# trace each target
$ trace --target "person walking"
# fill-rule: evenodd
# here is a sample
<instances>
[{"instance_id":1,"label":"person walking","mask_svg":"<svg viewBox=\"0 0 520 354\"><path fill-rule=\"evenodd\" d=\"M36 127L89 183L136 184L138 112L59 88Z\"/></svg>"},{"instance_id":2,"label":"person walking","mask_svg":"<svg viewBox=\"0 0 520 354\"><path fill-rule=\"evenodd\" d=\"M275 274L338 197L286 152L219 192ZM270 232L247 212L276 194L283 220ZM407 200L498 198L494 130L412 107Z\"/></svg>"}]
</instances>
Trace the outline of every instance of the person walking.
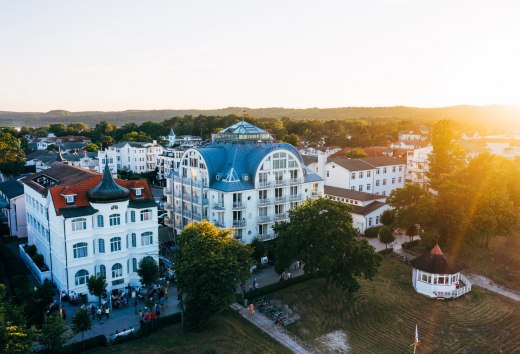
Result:
<instances>
[{"instance_id":1,"label":"person walking","mask_svg":"<svg viewBox=\"0 0 520 354\"><path fill-rule=\"evenodd\" d=\"M96 312L94 304L92 304L91 307L92 320L96 320L95 319Z\"/></svg>"},{"instance_id":2,"label":"person walking","mask_svg":"<svg viewBox=\"0 0 520 354\"><path fill-rule=\"evenodd\" d=\"M102 323L102 316L103 316L101 307L98 307L97 314L99 322Z\"/></svg>"},{"instance_id":3,"label":"person walking","mask_svg":"<svg viewBox=\"0 0 520 354\"><path fill-rule=\"evenodd\" d=\"M138 305L138 301L136 297L134 300L134 314L137 314L138 313L137 309Z\"/></svg>"},{"instance_id":4,"label":"person walking","mask_svg":"<svg viewBox=\"0 0 520 354\"><path fill-rule=\"evenodd\" d=\"M252 301L249 305L249 315L252 316L254 315L254 304Z\"/></svg>"},{"instance_id":5,"label":"person walking","mask_svg":"<svg viewBox=\"0 0 520 354\"><path fill-rule=\"evenodd\" d=\"M105 309L105 314L107 319L109 319L109 315L110 311L108 305Z\"/></svg>"}]
</instances>

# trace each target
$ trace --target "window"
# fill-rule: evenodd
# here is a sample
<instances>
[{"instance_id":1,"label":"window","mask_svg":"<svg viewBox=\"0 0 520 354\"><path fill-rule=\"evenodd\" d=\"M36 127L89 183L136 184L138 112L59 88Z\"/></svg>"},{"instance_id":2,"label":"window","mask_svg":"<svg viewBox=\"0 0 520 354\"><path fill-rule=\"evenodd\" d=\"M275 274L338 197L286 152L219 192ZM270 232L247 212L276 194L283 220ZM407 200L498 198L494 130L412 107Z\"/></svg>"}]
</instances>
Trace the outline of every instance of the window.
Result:
<instances>
[{"instance_id":1,"label":"window","mask_svg":"<svg viewBox=\"0 0 520 354\"><path fill-rule=\"evenodd\" d=\"M399 168L399 172L402 172L402 167L404 166L400 165Z\"/></svg>"},{"instance_id":2,"label":"window","mask_svg":"<svg viewBox=\"0 0 520 354\"><path fill-rule=\"evenodd\" d=\"M363 190L363 185L359 185L358 188L358 189L361 193Z\"/></svg>"},{"instance_id":3,"label":"window","mask_svg":"<svg viewBox=\"0 0 520 354\"><path fill-rule=\"evenodd\" d=\"M378 167L376 170L376 174L380 174L380 170Z\"/></svg>"},{"instance_id":4,"label":"window","mask_svg":"<svg viewBox=\"0 0 520 354\"><path fill-rule=\"evenodd\" d=\"M74 246L73 247L73 254L74 258L80 258L87 257L87 243L83 242L72 245Z\"/></svg>"},{"instance_id":5,"label":"window","mask_svg":"<svg viewBox=\"0 0 520 354\"><path fill-rule=\"evenodd\" d=\"M110 226L113 226L120 225L120 214L113 214L109 216L110 224Z\"/></svg>"},{"instance_id":6,"label":"window","mask_svg":"<svg viewBox=\"0 0 520 354\"><path fill-rule=\"evenodd\" d=\"M131 235L131 243L132 247L136 247L136 235L137 234L133 233Z\"/></svg>"},{"instance_id":7,"label":"window","mask_svg":"<svg viewBox=\"0 0 520 354\"><path fill-rule=\"evenodd\" d=\"M386 179L383 179L383 185L386 185Z\"/></svg>"},{"instance_id":8,"label":"window","mask_svg":"<svg viewBox=\"0 0 520 354\"><path fill-rule=\"evenodd\" d=\"M68 204L74 204L74 195L66 195L64 196L66 200L67 205Z\"/></svg>"},{"instance_id":9,"label":"window","mask_svg":"<svg viewBox=\"0 0 520 354\"><path fill-rule=\"evenodd\" d=\"M330 173L331 172L327 171L327 177L330 177Z\"/></svg>"},{"instance_id":10,"label":"window","mask_svg":"<svg viewBox=\"0 0 520 354\"><path fill-rule=\"evenodd\" d=\"M398 177L398 183L401 183L402 181L402 177Z\"/></svg>"},{"instance_id":11,"label":"window","mask_svg":"<svg viewBox=\"0 0 520 354\"><path fill-rule=\"evenodd\" d=\"M371 171L367 171L367 177L371 177Z\"/></svg>"},{"instance_id":12,"label":"window","mask_svg":"<svg viewBox=\"0 0 520 354\"><path fill-rule=\"evenodd\" d=\"M153 244L153 232L145 232L141 234L141 238L142 242L141 241L142 246L150 245Z\"/></svg>"},{"instance_id":13,"label":"window","mask_svg":"<svg viewBox=\"0 0 520 354\"><path fill-rule=\"evenodd\" d=\"M100 265L99 269L98 276L106 279L106 267L104 265Z\"/></svg>"},{"instance_id":14,"label":"window","mask_svg":"<svg viewBox=\"0 0 520 354\"><path fill-rule=\"evenodd\" d=\"M86 284L89 274L86 270L83 269L75 273L75 285L81 285Z\"/></svg>"},{"instance_id":15,"label":"window","mask_svg":"<svg viewBox=\"0 0 520 354\"><path fill-rule=\"evenodd\" d=\"M111 248L111 252L121 251L121 238L119 237L113 237L115 238L111 238L110 243Z\"/></svg>"},{"instance_id":16,"label":"window","mask_svg":"<svg viewBox=\"0 0 520 354\"><path fill-rule=\"evenodd\" d=\"M123 275L123 268L121 264L119 263L117 263L112 266L112 278L116 278L124 276Z\"/></svg>"},{"instance_id":17,"label":"window","mask_svg":"<svg viewBox=\"0 0 520 354\"><path fill-rule=\"evenodd\" d=\"M371 216L368 220L368 225L371 226L372 226L372 218Z\"/></svg>"},{"instance_id":18,"label":"window","mask_svg":"<svg viewBox=\"0 0 520 354\"><path fill-rule=\"evenodd\" d=\"M367 184L367 191L370 191L371 189L371 184Z\"/></svg>"},{"instance_id":19,"label":"window","mask_svg":"<svg viewBox=\"0 0 520 354\"><path fill-rule=\"evenodd\" d=\"M77 218L79 219L74 219L71 221L72 227L72 231L76 231L85 230L87 225L86 218Z\"/></svg>"},{"instance_id":20,"label":"window","mask_svg":"<svg viewBox=\"0 0 520 354\"><path fill-rule=\"evenodd\" d=\"M356 178L356 174L354 173L351 174L351 179L355 179Z\"/></svg>"},{"instance_id":21,"label":"window","mask_svg":"<svg viewBox=\"0 0 520 354\"><path fill-rule=\"evenodd\" d=\"M376 215L375 223L378 224L379 224L379 218L381 217L377 216Z\"/></svg>"},{"instance_id":22,"label":"window","mask_svg":"<svg viewBox=\"0 0 520 354\"><path fill-rule=\"evenodd\" d=\"M132 223L136 223L135 222L136 215L134 210L133 209L130 213L130 218Z\"/></svg>"},{"instance_id":23,"label":"window","mask_svg":"<svg viewBox=\"0 0 520 354\"><path fill-rule=\"evenodd\" d=\"M98 215L97 218L97 226L101 228L102 227L104 227L104 220L103 215Z\"/></svg>"},{"instance_id":24,"label":"window","mask_svg":"<svg viewBox=\"0 0 520 354\"><path fill-rule=\"evenodd\" d=\"M380 180L376 180L376 186L379 186L380 184Z\"/></svg>"},{"instance_id":25,"label":"window","mask_svg":"<svg viewBox=\"0 0 520 354\"><path fill-rule=\"evenodd\" d=\"M363 178L363 172L359 172L359 178Z\"/></svg>"},{"instance_id":26,"label":"window","mask_svg":"<svg viewBox=\"0 0 520 354\"><path fill-rule=\"evenodd\" d=\"M137 272L138 264L137 265L137 260L138 259L134 258L132 260L132 270L133 272Z\"/></svg>"},{"instance_id":27,"label":"window","mask_svg":"<svg viewBox=\"0 0 520 354\"><path fill-rule=\"evenodd\" d=\"M152 211L149 209L147 209L140 212L140 219L141 221L145 221L152 220Z\"/></svg>"},{"instance_id":28,"label":"window","mask_svg":"<svg viewBox=\"0 0 520 354\"><path fill-rule=\"evenodd\" d=\"M98 252L101 253L105 253L105 243L104 239L99 239L98 242Z\"/></svg>"},{"instance_id":29,"label":"window","mask_svg":"<svg viewBox=\"0 0 520 354\"><path fill-rule=\"evenodd\" d=\"M395 184L396 179L394 178L392 178L392 184Z\"/></svg>"},{"instance_id":30,"label":"window","mask_svg":"<svg viewBox=\"0 0 520 354\"><path fill-rule=\"evenodd\" d=\"M383 173L386 174L387 172L387 167L384 167L383 169Z\"/></svg>"},{"instance_id":31,"label":"window","mask_svg":"<svg viewBox=\"0 0 520 354\"><path fill-rule=\"evenodd\" d=\"M351 190L355 190L355 186L351 186L350 190L351 188Z\"/></svg>"},{"instance_id":32,"label":"window","mask_svg":"<svg viewBox=\"0 0 520 354\"><path fill-rule=\"evenodd\" d=\"M392 172L395 173L396 171L396 166L392 166Z\"/></svg>"}]
</instances>

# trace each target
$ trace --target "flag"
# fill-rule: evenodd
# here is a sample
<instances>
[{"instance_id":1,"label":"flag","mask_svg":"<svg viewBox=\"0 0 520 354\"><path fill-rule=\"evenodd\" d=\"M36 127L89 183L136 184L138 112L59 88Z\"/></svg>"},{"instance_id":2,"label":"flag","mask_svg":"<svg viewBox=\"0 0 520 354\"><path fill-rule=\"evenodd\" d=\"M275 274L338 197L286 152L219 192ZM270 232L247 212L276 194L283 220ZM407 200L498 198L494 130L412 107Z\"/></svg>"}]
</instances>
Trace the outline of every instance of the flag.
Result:
<instances>
[{"instance_id":1,"label":"flag","mask_svg":"<svg viewBox=\"0 0 520 354\"><path fill-rule=\"evenodd\" d=\"M416 323L415 335L414 348L417 348L419 344L418 333L418 328Z\"/></svg>"}]
</instances>

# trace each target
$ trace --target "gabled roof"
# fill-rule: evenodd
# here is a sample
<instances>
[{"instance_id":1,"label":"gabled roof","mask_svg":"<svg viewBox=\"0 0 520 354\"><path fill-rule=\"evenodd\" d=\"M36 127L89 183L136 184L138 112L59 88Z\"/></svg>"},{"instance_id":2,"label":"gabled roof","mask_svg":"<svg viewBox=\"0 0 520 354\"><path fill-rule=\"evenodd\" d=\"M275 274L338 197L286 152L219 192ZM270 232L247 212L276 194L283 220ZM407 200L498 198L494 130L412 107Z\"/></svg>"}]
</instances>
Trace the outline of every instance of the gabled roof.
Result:
<instances>
[{"instance_id":1,"label":"gabled roof","mask_svg":"<svg viewBox=\"0 0 520 354\"><path fill-rule=\"evenodd\" d=\"M378 201L375 201L365 206L354 206L352 212L359 215L365 216L373 212L386 205L386 203Z\"/></svg>"},{"instance_id":2,"label":"gabled roof","mask_svg":"<svg viewBox=\"0 0 520 354\"><path fill-rule=\"evenodd\" d=\"M24 194L24 191L23 184L19 182L16 180L9 180L0 183L0 191L9 199L11 199L19 196Z\"/></svg>"},{"instance_id":3,"label":"gabled roof","mask_svg":"<svg viewBox=\"0 0 520 354\"><path fill-rule=\"evenodd\" d=\"M318 157L317 156L303 155L302 156L303 163L307 166L313 163L317 163L318 159Z\"/></svg>"},{"instance_id":4,"label":"gabled roof","mask_svg":"<svg viewBox=\"0 0 520 354\"><path fill-rule=\"evenodd\" d=\"M329 195L346 198L354 200L363 201L377 200L381 199L385 199L386 197L380 195L353 190L335 187L324 185L324 194Z\"/></svg>"},{"instance_id":5,"label":"gabled roof","mask_svg":"<svg viewBox=\"0 0 520 354\"><path fill-rule=\"evenodd\" d=\"M452 261L443 253L438 244L430 251L414 259L410 262L413 268L432 274L455 274L461 271L463 269L461 267Z\"/></svg>"}]
</instances>

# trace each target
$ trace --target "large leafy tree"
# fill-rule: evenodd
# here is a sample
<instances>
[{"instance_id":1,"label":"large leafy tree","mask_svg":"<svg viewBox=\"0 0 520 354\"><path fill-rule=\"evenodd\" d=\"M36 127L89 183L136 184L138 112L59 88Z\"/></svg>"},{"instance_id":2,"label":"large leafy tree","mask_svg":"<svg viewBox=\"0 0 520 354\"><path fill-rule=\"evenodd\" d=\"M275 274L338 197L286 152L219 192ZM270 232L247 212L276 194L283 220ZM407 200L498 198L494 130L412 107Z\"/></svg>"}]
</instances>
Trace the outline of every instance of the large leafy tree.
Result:
<instances>
[{"instance_id":1,"label":"large leafy tree","mask_svg":"<svg viewBox=\"0 0 520 354\"><path fill-rule=\"evenodd\" d=\"M333 281L349 292L354 292L360 287L356 278L362 277L368 279L373 279L381 262L381 256L375 252L374 248L368 244L366 240L357 238L357 232L352 225L352 219L349 206L321 198L314 200L309 200L299 207L289 212L290 222L277 223L273 229L278 235L276 253L278 257L277 271L280 272L288 268L293 261L300 260L304 261L306 274L317 277L326 277L328 281Z\"/></svg>"},{"instance_id":2,"label":"large leafy tree","mask_svg":"<svg viewBox=\"0 0 520 354\"><path fill-rule=\"evenodd\" d=\"M0 134L0 172L11 175L15 175L23 171L23 168L25 164L25 159L24 161L25 154L20 145L20 140L18 139L10 133L4 132Z\"/></svg>"},{"instance_id":3,"label":"large leafy tree","mask_svg":"<svg viewBox=\"0 0 520 354\"><path fill-rule=\"evenodd\" d=\"M43 325L41 331L40 343L44 349L43 353L59 353L63 351L63 348L67 341L70 337L69 329L65 322L58 313L54 313L54 314L48 317L46 321Z\"/></svg>"},{"instance_id":4,"label":"large leafy tree","mask_svg":"<svg viewBox=\"0 0 520 354\"><path fill-rule=\"evenodd\" d=\"M229 304L235 301L235 292L236 284L247 279L250 275L251 257L251 248L237 240L233 237L232 230L220 230L207 220L199 223L191 223L184 229L178 238L179 249L176 255L175 268L179 290L186 295L186 319L188 325L195 328L202 329L210 316L228 307Z\"/></svg>"},{"instance_id":5,"label":"large leafy tree","mask_svg":"<svg viewBox=\"0 0 520 354\"><path fill-rule=\"evenodd\" d=\"M144 142L150 142L153 140L150 136L145 133L141 131L137 132L133 131L124 135L123 134L122 140L125 141Z\"/></svg>"},{"instance_id":6,"label":"large leafy tree","mask_svg":"<svg viewBox=\"0 0 520 354\"><path fill-rule=\"evenodd\" d=\"M150 256L146 256L139 261L138 268L137 272L140 278L140 282L146 287L150 288L157 279L159 275L159 267L156 260Z\"/></svg>"},{"instance_id":7,"label":"large leafy tree","mask_svg":"<svg viewBox=\"0 0 520 354\"><path fill-rule=\"evenodd\" d=\"M84 332L90 330L92 326L92 321L89 313L88 312L87 308L79 308L75 313L72 318L72 329L75 334L81 333L82 335L82 340L84 340Z\"/></svg>"},{"instance_id":8,"label":"large leafy tree","mask_svg":"<svg viewBox=\"0 0 520 354\"><path fill-rule=\"evenodd\" d=\"M91 276L87 279L87 284L90 295L91 294L98 297L98 303L100 306L101 302L101 297L106 290L107 286L107 283L105 278L99 274Z\"/></svg>"}]
</instances>

